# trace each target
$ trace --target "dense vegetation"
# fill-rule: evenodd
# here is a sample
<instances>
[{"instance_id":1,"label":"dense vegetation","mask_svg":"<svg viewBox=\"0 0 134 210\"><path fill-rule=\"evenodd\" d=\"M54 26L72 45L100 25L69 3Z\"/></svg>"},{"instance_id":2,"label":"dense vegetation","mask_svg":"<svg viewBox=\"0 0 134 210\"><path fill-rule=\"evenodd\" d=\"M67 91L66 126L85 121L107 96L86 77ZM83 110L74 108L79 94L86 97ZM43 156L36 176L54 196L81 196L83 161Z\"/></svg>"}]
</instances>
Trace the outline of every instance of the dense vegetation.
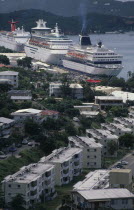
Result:
<instances>
[{"instance_id":1,"label":"dense vegetation","mask_svg":"<svg viewBox=\"0 0 134 210\"><path fill-rule=\"evenodd\" d=\"M0 46L0 53L12 53L14 52L10 49L5 48L5 47Z\"/></svg>"}]
</instances>

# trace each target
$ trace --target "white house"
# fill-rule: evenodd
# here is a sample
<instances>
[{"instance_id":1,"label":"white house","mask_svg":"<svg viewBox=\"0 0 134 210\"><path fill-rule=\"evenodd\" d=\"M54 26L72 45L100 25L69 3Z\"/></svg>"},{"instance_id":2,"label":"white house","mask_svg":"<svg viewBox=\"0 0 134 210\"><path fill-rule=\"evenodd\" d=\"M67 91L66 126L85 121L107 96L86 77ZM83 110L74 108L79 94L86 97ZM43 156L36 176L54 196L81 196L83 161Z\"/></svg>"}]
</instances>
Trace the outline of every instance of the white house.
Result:
<instances>
[{"instance_id":1,"label":"white house","mask_svg":"<svg viewBox=\"0 0 134 210\"><path fill-rule=\"evenodd\" d=\"M71 92L71 96L74 98L78 99L82 99L83 97L83 88L80 84L74 83L75 84L70 84L70 87L69 85ZM55 83L53 82L49 84L49 96L60 97L62 97L62 93L61 89L62 83Z\"/></svg>"},{"instance_id":2,"label":"white house","mask_svg":"<svg viewBox=\"0 0 134 210\"><path fill-rule=\"evenodd\" d=\"M15 119L13 120L17 121L21 123L22 121L22 124L25 120L29 119L32 119L37 122L40 123L41 123L48 118L57 119L58 119L59 115L59 112L51 110L40 110L29 108L30 109L25 109L19 110L15 112L11 113L11 116Z\"/></svg>"},{"instance_id":3,"label":"white house","mask_svg":"<svg viewBox=\"0 0 134 210\"><path fill-rule=\"evenodd\" d=\"M6 80L5 79L11 82L8 82L15 88L19 87L18 86L18 74L20 73L13 71L2 71L4 72L0 72L0 81L1 79L4 80L2 79Z\"/></svg>"},{"instance_id":4,"label":"white house","mask_svg":"<svg viewBox=\"0 0 134 210\"><path fill-rule=\"evenodd\" d=\"M121 97L109 96L95 96L95 104L98 104L100 107L100 109L103 109L109 106L121 106L122 108L123 104L123 99Z\"/></svg>"}]
</instances>

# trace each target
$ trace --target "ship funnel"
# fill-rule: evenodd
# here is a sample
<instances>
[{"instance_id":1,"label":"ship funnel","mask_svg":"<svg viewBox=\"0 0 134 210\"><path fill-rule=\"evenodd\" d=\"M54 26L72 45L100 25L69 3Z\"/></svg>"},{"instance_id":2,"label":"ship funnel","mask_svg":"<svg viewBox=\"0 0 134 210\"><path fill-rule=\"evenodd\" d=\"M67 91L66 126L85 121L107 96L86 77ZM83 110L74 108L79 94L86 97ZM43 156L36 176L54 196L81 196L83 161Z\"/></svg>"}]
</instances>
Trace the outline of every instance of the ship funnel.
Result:
<instances>
[{"instance_id":1,"label":"ship funnel","mask_svg":"<svg viewBox=\"0 0 134 210\"><path fill-rule=\"evenodd\" d=\"M93 45L91 43L90 36L88 35L79 35L79 42L82 47L87 47Z\"/></svg>"},{"instance_id":2,"label":"ship funnel","mask_svg":"<svg viewBox=\"0 0 134 210\"><path fill-rule=\"evenodd\" d=\"M99 41L98 43L98 47L101 48L102 46L102 41Z\"/></svg>"},{"instance_id":3,"label":"ship funnel","mask_svg":"<svg viewBox=\"0 0 134 210\"><path fill-rule=\"evenodd\" d=\"M7 22L11 24L11 30L12 32L16 30L16 23L18 23L18 21L12 21L14 20Z\"/></svg>"}]
</instances>

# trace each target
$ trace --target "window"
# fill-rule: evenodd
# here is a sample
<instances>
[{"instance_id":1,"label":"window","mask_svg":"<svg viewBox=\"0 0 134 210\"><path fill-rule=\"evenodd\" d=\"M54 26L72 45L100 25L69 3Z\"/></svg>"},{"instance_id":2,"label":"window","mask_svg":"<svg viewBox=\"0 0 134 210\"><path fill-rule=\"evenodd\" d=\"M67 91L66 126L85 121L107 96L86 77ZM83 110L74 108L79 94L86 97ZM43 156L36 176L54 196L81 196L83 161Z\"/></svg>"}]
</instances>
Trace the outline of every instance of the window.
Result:
<instances>
[{"instance_id":1,"label":"window","mask_svg":"<svg viewBox=\"0 0 134 210\"><path fill-rule=\"evenodd\" d=\"M93 150L96 152L96 149Z\"/></svg>"},{"instance_id":2,"label":"window","mask_svg":"<svg viewBox=\"0 0 134 210\"><path fill-rule=\"evenodd\" d=\"M18 185L18 188L20 188L20 185Z\"/></svg>"},{"instance_id":3,"label":"window","mask_svg":"<svg viewBox=\"0 0 134 210\"><path fill-rule=\"evenodd\" d=\"M93 157L96 158L96 156Z\"/></svg>"},{"instance_id":4,"label":"window","mask_svg":"<svg viewBox=\"0 0 134 210\"><path fill-rule=\"evenodd\" d=\"M87 156L88 159L90 156Z\"/></svg>"},{"instance_id":5,"label":"window","mask_svg":"<svg viewBox=\"0 0 134 210\"><path fill-rule=\"evenodd\" d=\"M128 200L127 199L123 199L122 202L122 204L128 204Z\"/></svg>"},{"instance_id":6,"label":"window","mask_svg":"<svg viewBox=\"0 0 134 210\"><path fill-rule=\"evenodd\" d=\"M10 184L7 186L11 188L11 185Z\"/></svg>"},{"instance_id":7,"label":"window","mask_svg":"<svg viewBox=\"0 0 134 210\"><path fill-rule=\"evenodd\" d=\"M89 152L89 149L86 150Z\"/></svg>"}]
</instances>

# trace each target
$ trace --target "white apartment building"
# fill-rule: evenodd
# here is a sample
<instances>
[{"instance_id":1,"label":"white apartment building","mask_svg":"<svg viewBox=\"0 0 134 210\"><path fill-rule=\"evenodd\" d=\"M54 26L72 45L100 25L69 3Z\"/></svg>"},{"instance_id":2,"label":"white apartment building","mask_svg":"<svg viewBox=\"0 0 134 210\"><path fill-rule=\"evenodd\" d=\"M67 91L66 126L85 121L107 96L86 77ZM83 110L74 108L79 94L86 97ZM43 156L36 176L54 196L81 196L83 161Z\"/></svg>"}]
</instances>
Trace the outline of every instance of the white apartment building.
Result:
<instances>
[{"instance_id":1,"label":"white apartment building","mask_svg":"<svg viewBox=\"0 0 134 210\"><path fill-rule=\"evenodd\" d=\"M2 71L4 72L0 72L0 80L4 80L2 79L6 80L4 79L8 80L11 85L16 88L18 87L18 75L19 73L18 72L10 71Z\"/></svg>"},{"instance_id":2,"label":"white apartment building","mask_svg":"<svg viewBox=\"0 0 134 210\"><path fill-rule=\"evenodd\" d=\"M95 190L83 190L73 191L72 194L73 205L73 209L77 210L78 209L89 209L93 210L100 209L105 209L122 210L124 209L129 210L127 209L132 210L134 209L134 194L129 191L130 190L124 189L99 189Z\"/></svg>"},{"instance_id":3,"label":"white apartment building","mask_svg":"<svg viewBox=\"0 0 134 210\"><path fill-rule=\"evenodd\" d=\"M68 184L69 182L73 180L74 177L80 175L81 171L82 171L83 165L82 149L81 148L77 148L66 147L55 150L49 155L49 156L41 158L40 162L43 163L50 163L55 165L55 175L56 173L55 179L56 185L58 185L60 186L64 184Z\"/></svg>"},{"instance_id":4,"label":"white apartment building","mask_svg":"<svg viewBox=\"0 0 134 210\"><path fill-rule=\"evenodd\" d=\"M48 118L57 119L58 119L59 113L59 112L51 110L40 110L29 108L30 109L25 109L19 110L15 112L11 113L12 118L13 117L15 121L17 121L21 123L22 121L22 124L25 120L29 119L32 119L39 123L41 123Z\"/></svg>"},{"instance_id":5,"label":"white apartment building","mask_svg":"<svg viewBox=\"0 0 134 210\"><path fill-rule=\"evenodd\" d=\"M102 146L103 144L102 153L103 155L108 157L112 156L111 155L108 150L108 142L113 141L115 141L118 145L118 136L114 134L113 135L110 131L102 129L87 129L86 132L87 136L89 136L89 138L94 138L96 141L97 142L101 144ZM115 152L113 156L116 156L117 154L117 152Z\"/></svg>"},{"instance_id":6,"label":"white apartment building","mask_svg":"<svg viewBox=\"0 0 134 210\"><path fill-rule=\"evenodd\" d=\"M70 84L70 86L69 86L71 90L71 96L74 98L78 99L82 99L83 97L83 88L80 84L74 83L76 84ZM62 97L62 93L61 89L62 83L55 83L53 82L49 84L49 96L60 97Z\"/></svg>"},{"instance_id":7,"label":"white apartment building","mask_svg":"<svg viewBox=\"0 0 134 210\"><path fill-rule=\"evenodd\" d=\"M18 194L22 195L25 201L25 208L27 209L31 206L32 206L36 203L41 201L41 196L43 196L45 200L51 199L56 195L55 192L55 172L54 165L49 164L45 164L37 163L35 164L31 164L27 166L22 167L18 172L12 175L7 176L2 182L2 188L4 195L4 199L7 204L11 202L14 197Z\"/></svg>"},{"instance_id":8,"label":"white apartment building","mask_svg":"<svg viewBox=\"0 0 134 210\"><path fill-rule=\"evenodd\" d=\"M10 136L12 132L12 130L15 124L15 121L14 120L2 117L0 117L0 137L3 137L9 135Z\"/></svg>"},{"instance_id":9,"label":"white apartment building","mask_svg":"<svg viewBox=\"0 0 134 210\"><path fill-rule=\"evenodd\" d=\"M118 118L114 118L114 123L119 123L126 127L126 128L130 128L132 131L134 135L134 118L126 118L120 117Z\"/></svg>"},{"instance_id":10,"label":"white apartment building","mask_svg":"<svg viewBox=\"0 0 134 210\"><path fill-rule=\"evenodd\" d=\"M100 143L96 143L95 140L95 139L87 137L75 136L73 136L68 138L69 140L70 145L73 147L77 146L81 148L82 148L83 152L83 168L101 168L101 159L102 147L103 147Z\"/></svg>"},{"instance_id":11,"label":"white apartment building","mask_svg":"<svg viewBox=\"0 0 134 210\"><path fill-rule=\"evenodd\" d=\"M99 104L101 110L102 109L103 109L109 106L123 106L123 99L121 97L109 96L95 96L95 104Z\"/></svg>"},{"instance_id":12,"label":"white apartment building","mask_svg":"<svg viewBox=\"0 0 134 210\"><path fill-rule=\"evenodd\" d=\"M120 136L123 135L127 133L131 134L132 133L132 129L128 128L123 125L119 123L102 123L101 126L103 129L108 130L113 134L118 135L116 136Z\"/></svg>"}]
</instances>

